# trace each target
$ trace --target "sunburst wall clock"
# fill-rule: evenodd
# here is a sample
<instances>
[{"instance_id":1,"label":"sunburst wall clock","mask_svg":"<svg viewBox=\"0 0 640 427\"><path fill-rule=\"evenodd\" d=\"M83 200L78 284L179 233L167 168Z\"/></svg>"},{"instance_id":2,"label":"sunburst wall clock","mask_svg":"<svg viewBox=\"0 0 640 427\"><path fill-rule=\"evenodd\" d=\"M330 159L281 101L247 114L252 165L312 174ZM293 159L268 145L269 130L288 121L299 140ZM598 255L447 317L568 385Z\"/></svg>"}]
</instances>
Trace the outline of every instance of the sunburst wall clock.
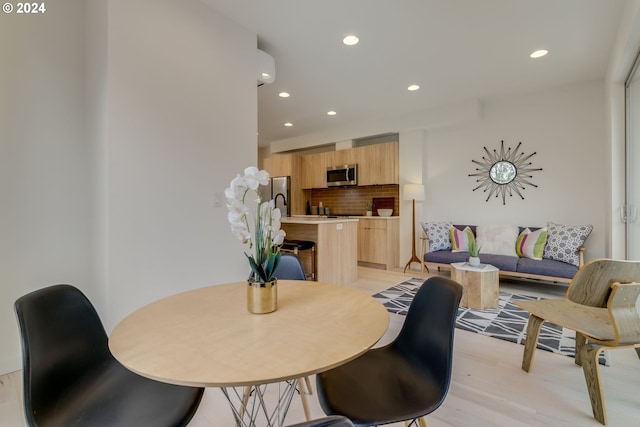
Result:
<instances>
[{"instance_id":1,"label":"sunburst wall clock","mask_svg":"<svg viewBox=\"0 0 640 427\"><path fill-rule=\"evenodd\" d=\"M525 199L520 190L525 190L526 186L539 187L530 181L533 172L541 171L543 168L532 168L529 159L534 156L536 152L526 155L520 149L522 142L519 142L515 149L508 148L505 152L504 141L501 141L500 152L494 149L491 153L486 147L482 147L488 156L483 156L481 161L473 160L471 161L480 167L474 169L478 172L468 175L472 177L477 177L476 182L480 184L472 190L475 191L482 188L484 192L488 192L487 201L493 196L497 198L501 197L504 206L506 203L506 196L513 196L514 193Z\"/></svg>"}]
</instances>

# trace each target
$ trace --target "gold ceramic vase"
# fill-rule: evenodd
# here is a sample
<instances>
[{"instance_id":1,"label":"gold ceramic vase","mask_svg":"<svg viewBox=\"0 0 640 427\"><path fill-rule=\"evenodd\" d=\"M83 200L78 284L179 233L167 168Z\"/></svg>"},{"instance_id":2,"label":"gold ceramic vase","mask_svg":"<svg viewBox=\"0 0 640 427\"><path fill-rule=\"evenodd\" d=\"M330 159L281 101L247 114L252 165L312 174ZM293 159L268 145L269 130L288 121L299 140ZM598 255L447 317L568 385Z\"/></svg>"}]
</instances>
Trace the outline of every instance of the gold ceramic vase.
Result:
<instances>
[{"instance_id":1,"label":"gold ceramic vase","mask_svg":"<svg viewBox=\"0 0 640 427\"><path fill-rule=\"evenodd\" d=\"M247 308L250 313L257 314L264 314L273 312L277 310L277 279L275 278L269 282L261 282L250 279L248 280L247 293Z\"/></svg>"}]
</instances>

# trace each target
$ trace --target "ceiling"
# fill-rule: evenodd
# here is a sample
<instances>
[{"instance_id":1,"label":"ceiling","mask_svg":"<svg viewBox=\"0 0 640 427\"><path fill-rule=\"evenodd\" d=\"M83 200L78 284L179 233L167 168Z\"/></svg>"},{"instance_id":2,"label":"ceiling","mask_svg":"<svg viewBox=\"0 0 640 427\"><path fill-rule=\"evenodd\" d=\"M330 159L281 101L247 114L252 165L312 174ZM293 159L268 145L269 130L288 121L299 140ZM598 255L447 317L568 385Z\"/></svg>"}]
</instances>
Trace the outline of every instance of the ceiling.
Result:
<instances>
[{"instance_id":1,"label":"ceiling","mask_svg":"<svg viewBox=\"0 0 640 427\"><path fill-rule=\"evenodd\" d=\"M201 0L258 35L258 48L274 56L276 69L275 82L258 88L259 146L265 146L271 143L348 127L354 123L384 120L434 108L475 100L483 101L533 92L574 83L603 79L626 0L223 0ZM342 38L349 33L357 34L361 42L349 48L342 43ZM533 60L527 55L541 47L550 51L547 56ZM420 84L420 90L411 92L406 89L411 84ZM285 99L278 97L282 90L292 95ZM337 112L336 116L327 116L329 109ZM284 122L294 125L286 128Z\"/></svg>"}]
</instances>

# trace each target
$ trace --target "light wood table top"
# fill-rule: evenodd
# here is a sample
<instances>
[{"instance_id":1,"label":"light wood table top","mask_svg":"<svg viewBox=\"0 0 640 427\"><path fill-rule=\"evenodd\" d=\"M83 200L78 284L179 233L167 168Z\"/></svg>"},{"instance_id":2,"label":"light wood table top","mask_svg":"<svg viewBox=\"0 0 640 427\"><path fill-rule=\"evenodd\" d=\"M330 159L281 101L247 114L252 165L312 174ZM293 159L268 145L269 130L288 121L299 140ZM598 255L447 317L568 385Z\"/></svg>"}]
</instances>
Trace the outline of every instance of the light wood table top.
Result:
<instances>
[{"instance_id":1,"label":"light wood table top","mask_svg":"<svg viewBox=\"0 0 640 427\"><path fill-rule=\"evenodd\" d=\"M362 291L332 284L303 281L278 280L278 310L272 313L260 315L248 313L246 306L246 282L218 285L197 289L165 298L143 307L122 320L114 329L109 340L110 351L127 368L144 376L172 384L212 387L223 387L273 383L318 373L346 362L363 353L377 342L386 330L389 322L388 312L381 303Z\"/></svg>"}]
</instances>

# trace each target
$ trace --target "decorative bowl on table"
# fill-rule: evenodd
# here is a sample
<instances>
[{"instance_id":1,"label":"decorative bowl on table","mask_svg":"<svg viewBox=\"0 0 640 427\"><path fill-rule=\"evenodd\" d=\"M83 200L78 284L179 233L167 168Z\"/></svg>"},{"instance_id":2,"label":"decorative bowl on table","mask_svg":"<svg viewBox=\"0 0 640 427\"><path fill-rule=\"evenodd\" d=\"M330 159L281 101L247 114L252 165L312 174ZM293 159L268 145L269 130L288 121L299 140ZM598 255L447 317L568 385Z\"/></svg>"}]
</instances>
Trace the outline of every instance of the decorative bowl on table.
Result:
<instances>
[{"instance_id":1,"label":"decorative bowl on table","mask_svg":"<svg viewBox=\"0 0 640 427\"><path fill-rule=\"evenodd\" d=\"M393 211L393 209L377 209L377 212L379 216L384 217L389 217L392 215Z\"/></svg>"}]
</instances>

